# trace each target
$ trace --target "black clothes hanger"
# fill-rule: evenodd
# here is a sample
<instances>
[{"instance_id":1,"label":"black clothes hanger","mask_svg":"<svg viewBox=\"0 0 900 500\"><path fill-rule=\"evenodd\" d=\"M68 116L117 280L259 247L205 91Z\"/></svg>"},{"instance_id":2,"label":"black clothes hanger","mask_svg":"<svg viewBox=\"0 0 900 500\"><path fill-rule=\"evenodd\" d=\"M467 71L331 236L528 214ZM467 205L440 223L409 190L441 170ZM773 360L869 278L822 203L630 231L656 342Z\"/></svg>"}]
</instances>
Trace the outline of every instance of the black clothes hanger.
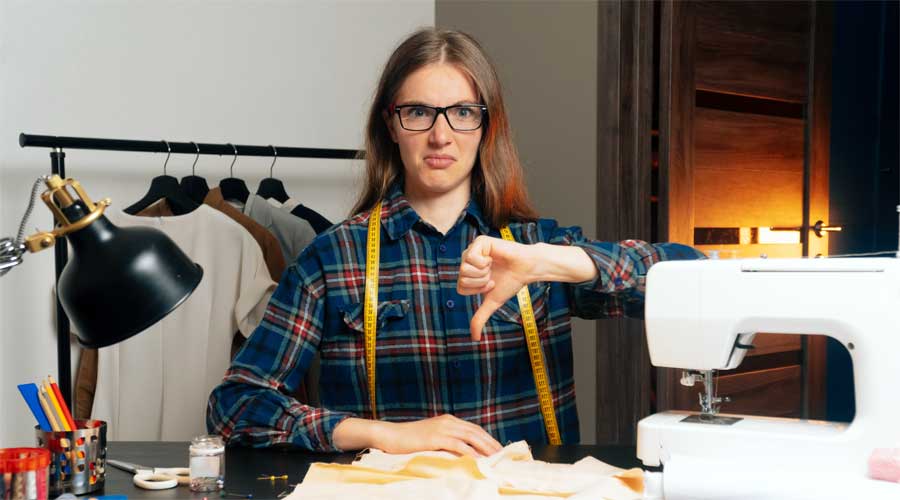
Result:
<instances>
[{"instance_id":1,"label":"black clothes hanger","mask_svg":"<svg viewBox=\"0 0 900 500\"><path fill-rule=\"evenodd\" d=\"M220 188L224 199L229 200L237 200L246 205L246 203L250 194L249 190L243 180L233 177L233 166L236 161L238 153L236 147L232 144L227 144L234 149L234 158L230 167L230 177L222 179L219 183Z\"/></svg>"},{"instance_id":2,"label":"black clothes hanger","mask_svg":"<svg viewBox=\"0 0 900 500\"><path fill-rule=\"evenodd\" d=\"M197 203L202 204L209 191L209 187L205 178L196 175L195 171L195 167L200 155L200 148L196 143L192 142L196 149L196 156L192 166L192 174L181 178L180 185L185 194Z\"/></svg>"},{"instance_id":3,"label":"black clothes hanger","mask_svg":"<svg viewBox=\"0 0 900 500\"><path fill-rule=\"evenodd\" d=\"M289 197L284 188L284 185L282 181L273 177L273 169L274 165L277 160L277 150L274 146L270 145L273 150L274 155L272 164L270 166L270 176L261 180L256 194L266 199L274 198L281 203L285 203L289 198Z\"/></svg>"},{"instance_id":4,"label":"black clothes hanger","mask_svg":"<svg viewBox=\"0 0 900 500\"><path fill-rule=\"evenodd\" d=\"M163 141L167 147L168 153L164 165L164 174L153 178L148 192L139 201L124 209L124 212L131 215L136 215L154 203L162 199L167 201L172 211L176 215L182 215L191 212L199 207L199 204L187 196L178 183L177 178L167 175L167 163L171 154L171 147L167 141Z\"/></svg>"}]
</instances>

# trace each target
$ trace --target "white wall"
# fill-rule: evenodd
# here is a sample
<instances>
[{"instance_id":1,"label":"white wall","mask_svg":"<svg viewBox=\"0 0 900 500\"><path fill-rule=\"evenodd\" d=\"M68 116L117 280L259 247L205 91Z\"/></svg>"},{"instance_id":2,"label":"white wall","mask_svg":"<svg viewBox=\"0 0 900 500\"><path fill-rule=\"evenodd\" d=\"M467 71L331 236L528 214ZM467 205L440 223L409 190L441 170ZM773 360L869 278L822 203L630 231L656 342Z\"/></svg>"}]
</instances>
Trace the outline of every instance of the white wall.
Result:
<instances>
[{"instance_id":1,"label":"white wall","mask_svg":"<svg viewBox=\"0 0 900 500\"><path fill-rule=\"evenodd\" d=\"M434 1L197 1L52 1L0 0L0 236L13 235L26 204L32 179L50 171L48 150L18 147L18 133L95 137L361 149L365 113L382 66L395 45L413 29L434 23ZM56 373L55 329L52 315L53 251L27 256L25 263L0 279L0 447L33 445L33 420L14 386ZM92 198L113 197L114 207L121 208L140 198L160 170L165 155L79 150L67 150L66 175L79 179ZM289 194L336 222L350 209L360 164L354 161L280 159L275 168L276 176L284 180ZM234 171L253 191L271 163L267 158L239 158ZM231 157L201 156L196 171L212 184L226 176ZM168 172L178 177L188 174L194 156L172 155ZM50 228L51 219L48 209L39 205L28 228Z\"/></svg>"}]
</instances>

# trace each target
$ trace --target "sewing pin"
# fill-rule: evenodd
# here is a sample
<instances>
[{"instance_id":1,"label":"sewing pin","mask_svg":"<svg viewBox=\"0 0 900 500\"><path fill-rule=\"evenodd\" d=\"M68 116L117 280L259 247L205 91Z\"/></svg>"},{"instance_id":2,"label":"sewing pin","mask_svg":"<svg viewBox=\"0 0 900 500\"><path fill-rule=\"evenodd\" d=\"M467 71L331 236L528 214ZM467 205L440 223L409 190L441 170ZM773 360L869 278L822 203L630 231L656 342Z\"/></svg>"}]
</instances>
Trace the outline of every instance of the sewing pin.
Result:
<instances>
[{"instance_id":1,"label":"sewing pin","mask_svg":"<svg viewBox=\"0 0 900 500\"><path fill-rule=\"evenodd\" d=\"M261 475L256 479L261 480L271 480L273 481L277 479L282 479L287 480L289 476L285 474L279 476L273 475L268 475L262 474L264 475Z\"/></svg>"},{"instance_id":2,"label":"sewing pin","mask_svg":"<svg viewBox=\"0 0 900 500\"><path fill-rule=\"evenodd\" d=\"M246 494L240 493L235 493L222 491L219 495L220 498L242 498L253 499L253 494L251 493Z\"/></svg>"},{"instance_id":3,"label":"sewing pin","mask_svg":"<svg viewBox=\"0 0 900 500\"><path fill-rule=\"evenodd\" d=\"M296 487L299 483L297 484L288 484L288 489L285 490L280 493L277 497L279 499L283 498L291 493Z\"/></svg>"}]
</instances>

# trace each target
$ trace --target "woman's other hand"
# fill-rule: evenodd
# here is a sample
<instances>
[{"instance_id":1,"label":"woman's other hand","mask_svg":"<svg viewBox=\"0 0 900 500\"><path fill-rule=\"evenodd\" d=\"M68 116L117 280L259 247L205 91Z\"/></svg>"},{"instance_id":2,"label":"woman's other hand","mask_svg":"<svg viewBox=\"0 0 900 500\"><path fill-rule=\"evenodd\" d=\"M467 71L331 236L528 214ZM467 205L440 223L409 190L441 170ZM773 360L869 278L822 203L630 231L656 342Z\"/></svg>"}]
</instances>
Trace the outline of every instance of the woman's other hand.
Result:
<instances>
[{"instance_id":1,"label":"woman's other hand","mask_svg":"<svg viewBox=\"0 0 900 500\"><path fill-rule=\"evenodd\" d=\"M389 453L401 454L422 451L443 450L474 457L490 455L502 449L500 443L478 425L460 419L448 414L417 421L400 423L351 418L344 420L335 428L333 437L336 446L341 449L358 449L373 447Z\"/></svg>"}]
</instances>

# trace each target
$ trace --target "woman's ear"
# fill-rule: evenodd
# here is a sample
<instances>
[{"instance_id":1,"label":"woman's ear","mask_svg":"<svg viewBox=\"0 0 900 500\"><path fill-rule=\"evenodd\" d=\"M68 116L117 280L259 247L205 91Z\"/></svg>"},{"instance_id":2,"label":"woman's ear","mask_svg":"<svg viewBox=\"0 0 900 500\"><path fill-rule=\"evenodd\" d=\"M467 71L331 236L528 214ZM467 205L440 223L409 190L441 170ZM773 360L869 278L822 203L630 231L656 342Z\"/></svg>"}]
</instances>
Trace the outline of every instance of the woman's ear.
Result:
<instances>
[{"instance_id":1,"label":"woman's ear","mask_svg":"<svg viewBox=\"0 0 900 500\"><path fill-rule=\"evenodd\" d=\"M383 111L382 116L384 120L393 142L398 143L397 135L392 117L387 111Z\"/></svg>"}]
</instances>

